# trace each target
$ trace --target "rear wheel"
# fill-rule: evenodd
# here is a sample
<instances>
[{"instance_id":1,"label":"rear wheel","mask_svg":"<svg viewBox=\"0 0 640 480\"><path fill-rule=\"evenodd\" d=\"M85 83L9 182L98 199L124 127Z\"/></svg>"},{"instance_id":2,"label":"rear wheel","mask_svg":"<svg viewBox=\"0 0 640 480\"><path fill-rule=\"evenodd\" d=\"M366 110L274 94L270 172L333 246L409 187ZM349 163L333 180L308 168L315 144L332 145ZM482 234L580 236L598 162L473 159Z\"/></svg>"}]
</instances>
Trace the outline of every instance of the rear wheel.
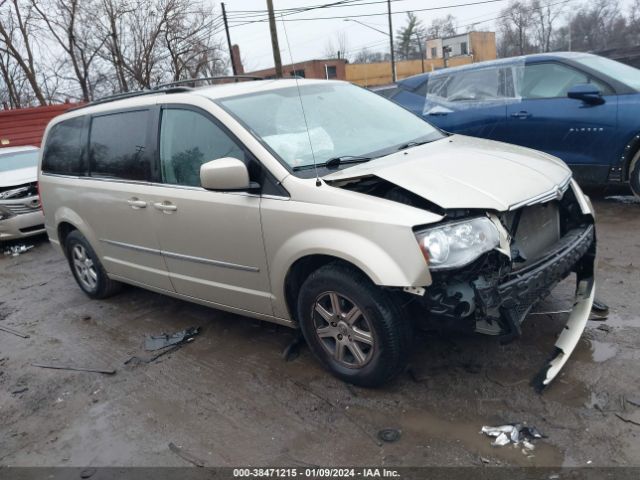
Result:
<instances>
[{"instance_id":1,"label":"rear wheel","mask_svg":"<svg viewBox=\"0 0 640 480\"><path fill-rule=\"evenodd\" d=\"M80 288L90 297L96 299L102 299L111 296L120 290L122 284L109 278L92 247L83 235L78 231L74 229L67 237L65 241L65 247L70 267L73 274Z\"/></svg>"},{"instance_id":2,"label":"rear wheel","mask_svg":"<svg viewBox=\"0 0 640 480\"><path fill-rule=\"evenodd\" d=\"M410 348L411 328L408 319L403 318L398 308L387 293L373 284L364 274L354 268L338 263L333 263L320 268L309 276L302 286L298 300L298 318L302 332L314 356L332 373L347 382L363 386L375 386L385 383L402 371L406 364Z\"/></svg>"},{"instance_id":3,"label":"rear wheel","mask_svg":"<svg viewBox=\"0 0 640 480\"><path fill-rule=\"evenodd\" d=\"M629 179L629 183L632 190L636 197L640 198L640 148L634 156L630 164Z\"/></svg>"}]
</instances>

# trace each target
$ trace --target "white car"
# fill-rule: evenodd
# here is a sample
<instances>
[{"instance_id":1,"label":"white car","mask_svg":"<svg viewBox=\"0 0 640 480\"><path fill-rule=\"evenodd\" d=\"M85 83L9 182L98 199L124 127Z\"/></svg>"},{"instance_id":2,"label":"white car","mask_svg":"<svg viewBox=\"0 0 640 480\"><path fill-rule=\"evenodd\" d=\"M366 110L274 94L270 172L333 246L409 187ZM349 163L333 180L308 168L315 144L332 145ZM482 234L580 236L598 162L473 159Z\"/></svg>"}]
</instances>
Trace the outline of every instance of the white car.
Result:
<instances>
[{"instance_id":1,"label":"white car","mask_svg":"<svg viewBox=\"0 0 640 480\"><path fill-rule=\"evenodd\" d=\"M44 216L42 211L37 188L37 172L39 148L31 146L11 147L0 149L0 241L12 240L44 233Z\"/></svg>"}]
</instances>

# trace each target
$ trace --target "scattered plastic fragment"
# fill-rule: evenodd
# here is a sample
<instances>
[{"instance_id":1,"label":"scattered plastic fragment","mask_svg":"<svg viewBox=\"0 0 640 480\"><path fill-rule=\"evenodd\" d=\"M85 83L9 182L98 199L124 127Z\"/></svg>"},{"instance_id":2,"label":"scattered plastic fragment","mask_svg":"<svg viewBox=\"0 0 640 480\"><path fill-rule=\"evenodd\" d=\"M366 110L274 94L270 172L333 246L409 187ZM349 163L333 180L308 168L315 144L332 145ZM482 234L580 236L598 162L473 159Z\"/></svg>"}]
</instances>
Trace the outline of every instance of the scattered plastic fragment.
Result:
<instances>
[{"instance_id":1,"label":"scattered plastic fragment","mask_svg":"<svg viewBox=\"0 0 640 480\"><path fill-rule=\"evenodd\" d=\"M4 254L7 256L11 256L15 257L21 255L19 254L25 253L35 247L33 246L35 245L29 245L22 244L18 245L12 245L5 249Z\"/></svg>"},{"instance_id":2,"label":"scattered plastic fragment","mask_svg":"<svg viewBox=\"0 0 640 480\"><path fill-rule=\"evenodd\" d=\"M191 327L184 330L171 334L164 333L159 335L150 335L145 338L145 350L149 351L153 351L187 342L192 341L194 337L200 333L200 327Z\"/></svg>"},{"instance_id":3,"label":"scattered plastic fragment","mask_svg":"<svg viewBox=\"0 0 640 480\"><path fill-rule=\"evenodd\" d=\"M116 373L116 370L112 369L89 368L60 365L44 364L32 363L31 365L35 367L50 369L65 370L77 371L99 373L111 375Z\"/></svg>"},{"instance_id":4,"label":"scattered plastic fragment","mask_svg":"<svg viewBox=\"0 0 640 480\"><path fill-rule=\"evenodd\" d=\"M30 338L31 337L27 334L22 333L5 326L0 325L0 330L26 339Z\"/></svg>"},{"instance_id":5,"label":"scattered plastic fragment","mask_svg":"<svg viewBox=\"0 0 640 480\"><path fill-rule=\"evenodd\" d=\"M149 364L161 357L177 350L187 343L191 342L201 331L201 327L191 327L172 335L164 334L156 336L147 336L145 340L145 350L152 351L161 350L159 353L147 358L136 356L132 356L123 363L127 365Z\"/></svg>"},{"instance_id":6,"label":"scattered plastic fragment","mask_svg":"<svg viewBox=\"0 0 640 480\"><path fill-rule=\"evenodd\" d=\"M80 472L80 478L82 479L86 479L90 478L95 474L97 470L94 468L87 468L89 469L85 469Z\"/></svg>"},{"instance_id":7,"label":"scattered plastic fragment","mask_svg":"<svg viewBox=\"0 0 640 480\"><path fill-rule=\"evenodd\" d=\"M205 467L204 461L183 450L181 447L179 447L172 442L168 446L171 451L185 460L199 467Z\"/></svg>"},{"instance_id":8,"label":"scattered plastic fragment","mask_svg":"<svg viewBox=\"0 0 640 480\"><path fill-rule=\"evenodd\" d=\"M523 445L523 453L527 454L531 451L535 449L535 445L531 442L536 439L546 438L535 426L528 426L518 423L510 424L493 427L489 426L482 426L481 433L496 439L490 444L493 446L503 446L508 444L512 444L516 446Z\"/></svg>"},{"instance_id":9,"label":"scattered plastic fragment","mask_svg":"<svg viewBox=\"0 0 640 480\"><path fill-rule=\"evenodd\" d=\"M390 429L383 429L379 431L377 435L380 440L387 443L391 443L395 442L400 439L401 434L400 430L388 428Z\"/></svg>"},{"instance_id":10,"label":"scattered plastic fragment","mask_svg":"<svg viewBox=\"0 0 640 480\"><path fill-rule=\"evenodd\" d=\"M627 423L633 424L639 426L640 426L640 412L637 411L631 414L621 413L615 413L616 416L621 420Z\"/></svg>"},{"instance_id":11,"label":"scattered plastic fragment","mask_svg":"<svg viewBox=\"0 0 640 480\"><path fill-rule=\"evenodd\" d=\"M626 397L626 402L634 406L639 407L640 407L640 397Z\"/></svg>"}]
</instances>

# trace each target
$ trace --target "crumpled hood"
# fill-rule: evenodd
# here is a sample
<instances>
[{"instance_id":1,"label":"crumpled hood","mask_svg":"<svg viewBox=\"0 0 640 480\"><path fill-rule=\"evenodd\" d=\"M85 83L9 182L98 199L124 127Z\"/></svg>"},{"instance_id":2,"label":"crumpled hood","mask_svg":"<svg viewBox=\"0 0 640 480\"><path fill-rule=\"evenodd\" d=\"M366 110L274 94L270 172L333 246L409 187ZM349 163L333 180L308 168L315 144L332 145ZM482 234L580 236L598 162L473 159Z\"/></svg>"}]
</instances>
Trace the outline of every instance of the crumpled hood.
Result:
<instances>
[{"instance_id":1,"label":"crumpled hood","mask_svg":"<svg viewBox=\"0 0 640 480\"><path fill-rule=\"evenodd\" d=\"M37 181L37 168L36 166L30 167L7 171L0 173L0 188L16 186Z\"/></svg>"},{"instance_id":2,"label":"crumpled hood","mask_svg":"<svg viewBox=\"0 0 640 480\"><path fill-rule=\"evenodd\" d=\"M541 152L508 144L458 135L454 135L437 141L383 157L336 172L323 177L328 183L373 175L406 189L446 209L474 208L503 211L539 197L554 193L560 187L566 185L571 175L569 168L559 159Z\"/></svg>"}]
</instances>

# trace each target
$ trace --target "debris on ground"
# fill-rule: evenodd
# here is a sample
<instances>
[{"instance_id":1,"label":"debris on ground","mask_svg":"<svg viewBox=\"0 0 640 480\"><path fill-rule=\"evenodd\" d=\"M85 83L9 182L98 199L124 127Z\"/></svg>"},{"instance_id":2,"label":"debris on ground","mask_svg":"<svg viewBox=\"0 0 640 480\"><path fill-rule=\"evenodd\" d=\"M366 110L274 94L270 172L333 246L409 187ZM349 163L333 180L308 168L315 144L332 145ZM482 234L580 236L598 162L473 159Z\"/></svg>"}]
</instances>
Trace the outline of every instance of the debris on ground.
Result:
<instances>
[{"instance_id":1,"label":"debris on ground","mask_svg":"<svg viewBox=\"0 0 640 480\"><path fill-rule=\"evenodd\" d=\"M608 325L604 324L600 324L597 328L598 330L603 331L607 333L608 333L611 331L611 327Z\"/></svg>"},{"instance_id":2,"label":"debris on ground","mask_svg":"<svg viewBox=\"0 0 640 480\"><path fill-rule=\"evenodd\" d=\"M630 414L624 413L615 413L616 416L621 420L627 423L629 423L640 426L640 411L636 411L636 412Z\"/></svg>"},{"instance_id":3,"label":"debris on ground","mask_svg":"<svg viewBox=\"0 0 640 480\"><path fill-rule=\"evenodd\" d=\"M14 245L10 246L5 249L4 254L6 256L11 256L15 257L27 252L28 251L34 248L34 245L29 245L21 244L19 245Z\"/></svg>"},{"instance_id":4,"label":"debris on ground","mask_svg":"<svg viewBox=\"0 0 640 480\"><path fill-rule=\"evenodd\" d=\"M27 339L31 337L29 335L10 328L5 326L0 325L0 331L4 331L20 337Z\"/></svg>"},{"instance_id":5,"label":"debris on ground","mask_svg":"<svg viewBox=\"0 0 640 480\"><path fill-rule=\"evenodd\" d=\"M21 387L23 388L19 388L11 392L12 395L17 395L25 392L28 391L28 387Z\"/></svg>"},{"instance_id":6,"label":"debris on ground","mask_svg":"<svg viewBox=\"0 0 640 480\"><path fill-rule=\"evenodd\" d=\"M300 351L300 347L304 344L304 338L300 332L296 332L295 337L285 348L282 353L282 356L285 361L288 362L295 360L299 355Z\"/></svg>"},{"instance_id":7,"label":"debris on ground","mask_svg":"<svg viewBox=\"0 0 640 480\"><path fill-rule=\"evenodd\" d=\"M82 479L86 479L90 478L95 474L97 470L94 468L87 468L89 469L85 469L80 472L80 478Z\"/></svg>"},{"instance_id":8,"label":"debris on ground","mask_svg":"<svg viewBox=\"0 0 640 480\"><path fill-rule=\"evenodd\" d=\"M640 397L633 396L631 397L627 397L625 398L626 402L634 406L639 407L640 407Z\"/></svg>"},{"instance_id":9,"label":"debris on ground","mask_svg":"<svg viewBox=\"0 0 640 480\"><path fill-rule=\"evenodd\" d=\"M491 444L493 446L503 446L509 444L523 447L523 453L528 455L536 446L531 442L537 439L546 438L535 426L528 426L518 423L513 423L494 427L488 426L483 426L481 432L490 437L496 438Z\"/></svg>"},{"instance_id":10,"label":"debris on ground","mask_svg":"<svg viewBox=\"0 0 640 480\"><path fill-rule=\"evenodd\" d=\"M163 356L176 351L186 344L194 340L197 335L201 333L201 327L191 327L171 335L167 334L163 334L155 336L147 336L145 339L145 350L152 351L162 350L158 353L150 357L146 357L132 356L123 363L126 365L131 365L148 364L153 362Z\"/></svg>"},{"instance_id":11,"label":"debris on ground","mask_svg":"<svg viewBox=\"0 0 640 480\"><path fill-rule=\"evenodd\" d=\"M85 367L80 367L61 365L32 363L31 365L35 367L50 369L66 370L75 371L89 372L106 374L111 375L116 373L116 370L112 369L91 368Z\"/></svg>"},{"instance_id":12,"label":"debris on ground","mask_svg":"<svg viewBox=\"0 0 640 480\"><path fill-rule=\"evenodd\" d=\"M199 467L205 467L204 461L183 450L181 447L179 447L172 442L168 444L170 450L183 459Z\"/></svg>"},{"instance_id":13,"label":"debris on ground","mask_svg":"<svg viewBox=\"0 0 640 480\"><path fill-rule=\"evenodd\" d=\"M591 311L592 316L598 317L600 319L606 319L609 314L609 306L600 300L598 299L594 299Z\"/></svg>"},{"instance_id":14,"label":"debris on ground","mask_svg":"<svg viewBox=\"0 0 640 480\"><path fill-rule=\"evenodd\" d=\"M150 351L156 351L168 347L192 341L194 337L200 333L200 327L191 327L184 330L171 334L163 333L159 335L148 335L145 339L145 350Z\"/></svg>"},{"instance_id":15,"label":"debris on ground","mask_svg":"<svg viewBox=\"0 0 640 480\"><path fill-rule=\"evenodd\" d=\"M400 430L389 428L387 429L383 429L378 432L377 437L382 441L387 443L391 443L395 442L400 439L401 434Z\"/></svg>"}]
</instances>

